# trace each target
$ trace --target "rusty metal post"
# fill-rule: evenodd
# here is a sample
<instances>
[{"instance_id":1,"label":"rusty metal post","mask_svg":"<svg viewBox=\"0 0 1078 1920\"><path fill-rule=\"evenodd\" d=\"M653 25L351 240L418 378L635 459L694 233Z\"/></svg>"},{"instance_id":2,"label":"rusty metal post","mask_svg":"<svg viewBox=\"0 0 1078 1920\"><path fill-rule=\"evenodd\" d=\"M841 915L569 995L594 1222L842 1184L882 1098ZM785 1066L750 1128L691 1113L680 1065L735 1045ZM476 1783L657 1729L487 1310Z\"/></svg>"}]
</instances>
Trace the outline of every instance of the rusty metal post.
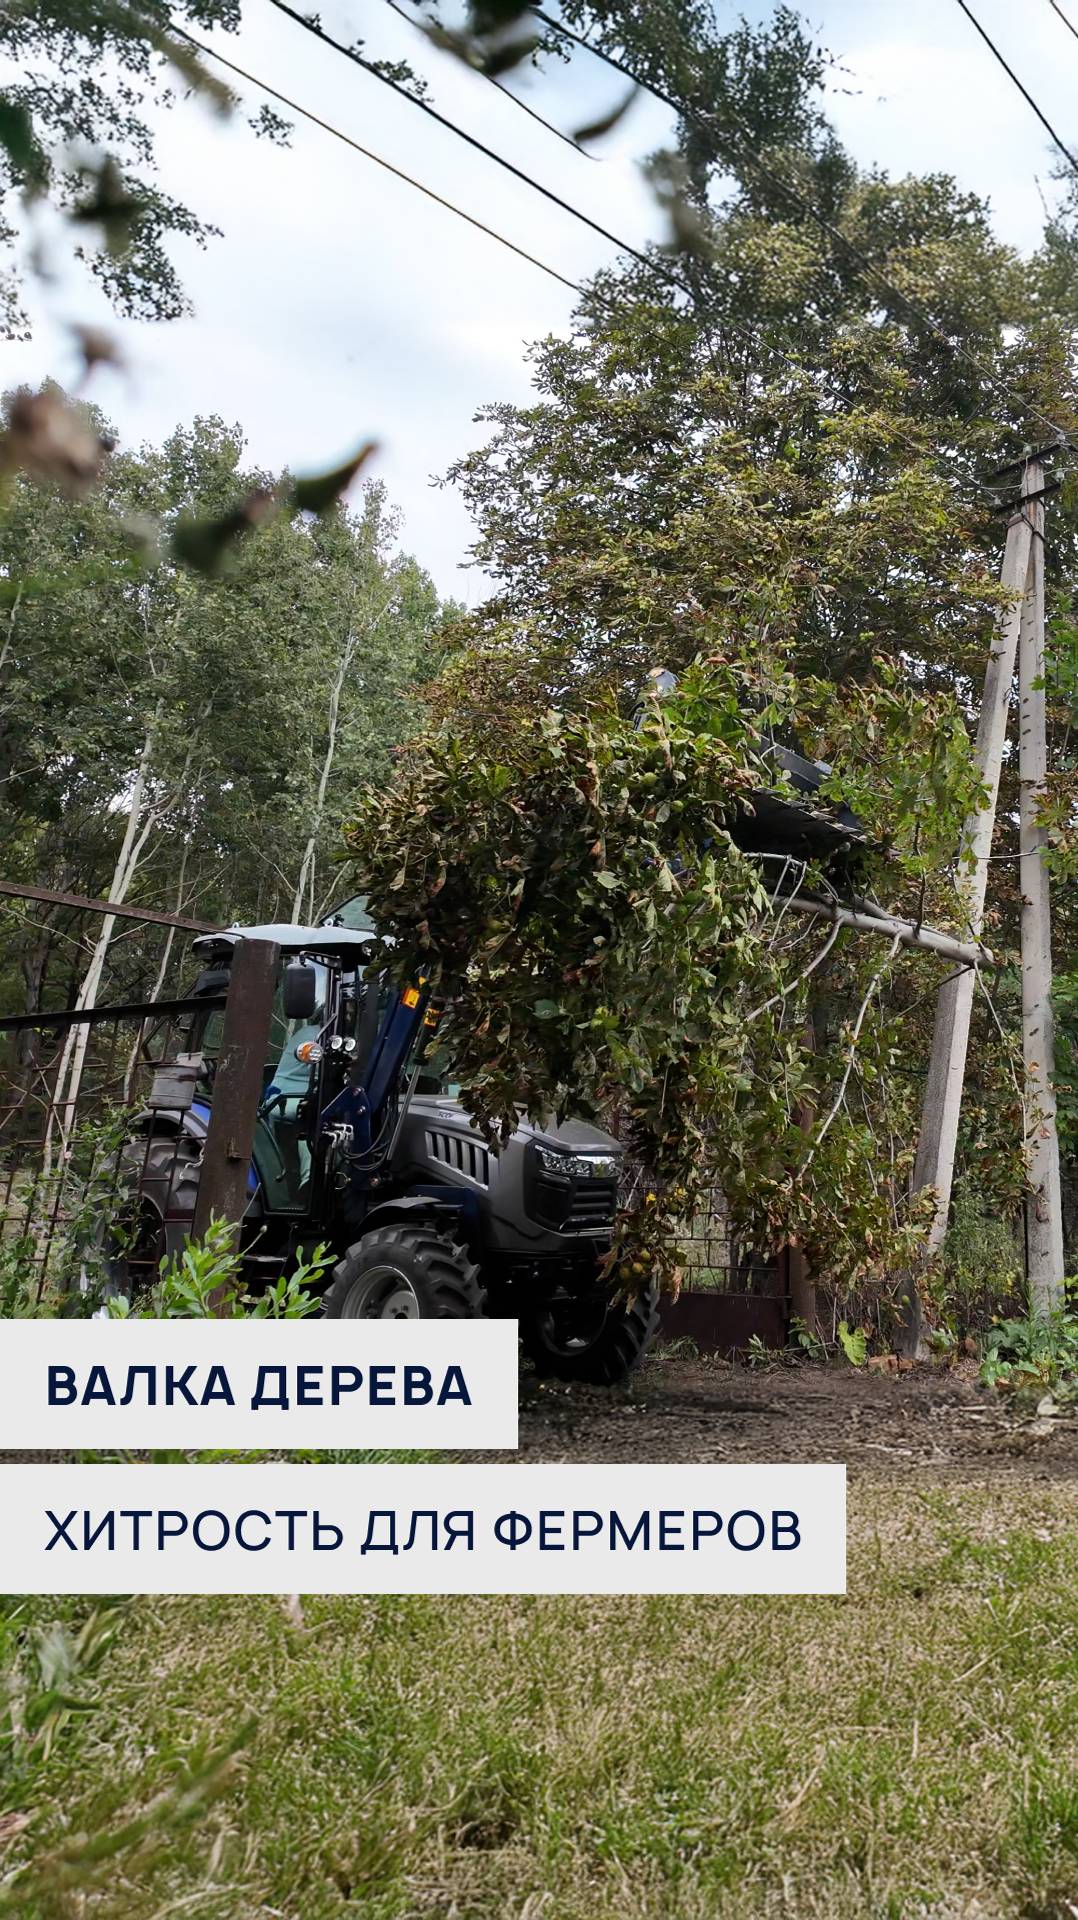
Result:
<instances>
[{"instance_id":1,"label":"rusty metal post","mask_svg":"<svg viewBox=\"0 0 1078 1920\"><path fill-rule=\"evenodd\" d=\"M267 1057L280 950L273 941L243 939L234 946L221 1047L213 1087L211 1111L193 1221L194 1236L204 1235L212 1217L223 1218L238 1230L247 1204L247 1185L256 1121L263 1090L263 1069Z\"/></svg>"}]
</instances>

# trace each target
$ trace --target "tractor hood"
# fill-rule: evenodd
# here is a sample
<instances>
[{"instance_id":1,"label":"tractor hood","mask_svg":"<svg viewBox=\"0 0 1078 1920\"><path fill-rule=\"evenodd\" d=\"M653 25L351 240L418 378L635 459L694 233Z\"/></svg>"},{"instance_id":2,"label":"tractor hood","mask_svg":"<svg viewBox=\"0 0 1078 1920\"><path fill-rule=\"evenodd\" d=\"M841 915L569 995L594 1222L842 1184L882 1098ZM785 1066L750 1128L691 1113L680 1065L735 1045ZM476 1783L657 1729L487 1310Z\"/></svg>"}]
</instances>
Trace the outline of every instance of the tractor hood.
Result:
<instances>
[{"instance_id":1,"label":"tractor hood","mask_svg":"<svg viewBox=\"0 0 1078 1920\"><path fill-rule=\"evenodd\" d=\"M513 1138L522 1143L533 1140L542 1145L574 1154L594 1154L623 1156L624 1150L620 1143L598 1126L579 1119L568 1119L559 1125L552 1118L536 1124L520 1113ZM458 1100L448 1095L414 1094L409 1104L409 1112L426 1115L432 1124L438 1119L464 1127L478 1139L480 1132Z\"/></svg>"},{"instance_id":2,"label":"tractor hood","mask_svg":"<svg viewBox=\"0 0 1078 1920\"><path fill-rule=\"evenodd\" d=\"M607 1242L616 1216L624 1155L622 1146L600 1127L576 1118L557 1124L552 1118L535 1125L521 1114L509 1140L492 1150L457 1100L443 1095L415 1095L402 1116L398 1171L406 1186L457 1188L472 1197L465 1203L482 1210L488 1251L492 1257L556 1256L564 1259L567 1243L584 1250L580 1257L594 1259L596 1244Z\"/></svg>"},{"instance_id":3,"label":"tractor hood","mask_svg":"<svg viewBox=\"0 0 1078 1920\"><path fill-rule=\"evenodd\" d=\"M521 1115L517 1130L518 1134L533 1138L542 1143L576 1153L595 1152L622 1155L622 1146L602 1129L585 1121L569 1119L559 1125L551 1119L537 1126Z\"/></svg>"}]
</instances>

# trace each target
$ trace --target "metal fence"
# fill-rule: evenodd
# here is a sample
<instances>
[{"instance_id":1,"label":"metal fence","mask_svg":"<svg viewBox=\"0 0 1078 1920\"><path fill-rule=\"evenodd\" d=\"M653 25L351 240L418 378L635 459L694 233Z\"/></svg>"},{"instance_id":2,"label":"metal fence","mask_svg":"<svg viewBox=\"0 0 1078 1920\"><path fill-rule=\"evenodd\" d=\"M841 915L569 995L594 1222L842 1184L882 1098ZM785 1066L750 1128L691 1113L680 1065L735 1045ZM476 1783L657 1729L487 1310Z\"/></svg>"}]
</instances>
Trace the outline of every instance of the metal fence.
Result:
<instances>
[{"instance_id":1,"label":"metal fence","mask_svg":"<svg viewBox=\"0 0 1078 1920\"><path fill-rule=\"evenodd\" d=\"M107 1270L109 1255L123 1248L130 1268L152 1270L162 1255L167 1225L190 1214L181 1159L192 1147L175 1120L177 1110L190 1105L199 1066L188 1042L192 1018L226 1007L221 995L189 999L0 1018L0 1285L8 1272L31 1273L33 1297L66 1292Z\"/></svg>"},{"instance_id":2,"label":"metal fence","mask_svg":"<svg viewBox=\"0 0 1078 1920\"><path fill-rule=\"evenodd\" d=\"M722 1190L716 1187L706 1192L704 1205L683 1227L677 1239L683 1255L681 1292L676 1300L665 1298L661 1303L662 1335L669 1340L689 1340L701 1353L742 1351L753 1338L772 1348L784 1345L789 1327L789 1263L786 1254L768 1258L733 1234Z\"/></svg>"},{"instance_id":3,"label":"metal fence","mask_svg":"<svg viewBox=\"0 0 1078 1920\"><path fill-rule=\"evenodd\" d=\"M705 1205L682 1228L677 1240L683 1254L684 1287L688 1290L701 1293L733 1293L753 1295L772 1293L778 1283L779 1261L764 1254L732 1233L724 1197L720 1188L714 1187L705 1192Z\"/></svg>"}]
</instances>

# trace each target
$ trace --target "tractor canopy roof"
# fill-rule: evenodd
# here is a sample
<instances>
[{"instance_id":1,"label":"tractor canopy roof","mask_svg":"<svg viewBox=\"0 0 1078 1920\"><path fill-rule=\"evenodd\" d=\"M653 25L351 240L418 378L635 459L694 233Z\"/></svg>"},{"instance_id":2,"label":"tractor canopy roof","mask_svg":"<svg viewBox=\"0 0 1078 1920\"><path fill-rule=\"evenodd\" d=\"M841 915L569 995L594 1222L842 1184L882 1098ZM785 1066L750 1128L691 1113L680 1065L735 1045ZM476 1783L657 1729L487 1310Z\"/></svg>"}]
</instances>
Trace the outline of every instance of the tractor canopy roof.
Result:
<instances>
[{"instance_id":1,"label":"tractor canopy roof","mask_svg":"<svg viewBox=\"0 0 1078 1920\"><path fill-rule=\"evenodd\" d=\"M377 928L367 909L367 896L358 894L345 900L328 912L317 925L286 923L269 923L232 927L201 936L192 943L195 952L227 954L239 939L258 939L274 941L285 955L302 953L341 960L346 966L361 966L377 935Z\"/></svg>"},{"instance_id":2,"label":"tractor canopy roof","mask_svg":"<svg viewBox=\"0 0 1078 1920\"><path fill-rule=\"evenodd\" d=\"M266 923L244 926L236 926L199 936L192 943L194 951L204 955L229 953L238 941L250 939L273 940L285 954L304 954L341 960L348 967L362 964L374 940L374 932L332 925L307 926L289 923Z\"/></svg>"},{"instance_id":3,"label":"tractor canopy roof","mask_svg":"<svg viewBox=\"0 0 1078 1920\"><path fill-rule=\"evenodd\" d=\"M754 792L729 829L734 840L746 852L824 861L839 852L869 845L862 823L849 807L820 800L818 792L832 770L827 764L810 760L794 750L772 740L766 758L789 785L785 788L762 788Z\"/></svg>"}]
</instances>

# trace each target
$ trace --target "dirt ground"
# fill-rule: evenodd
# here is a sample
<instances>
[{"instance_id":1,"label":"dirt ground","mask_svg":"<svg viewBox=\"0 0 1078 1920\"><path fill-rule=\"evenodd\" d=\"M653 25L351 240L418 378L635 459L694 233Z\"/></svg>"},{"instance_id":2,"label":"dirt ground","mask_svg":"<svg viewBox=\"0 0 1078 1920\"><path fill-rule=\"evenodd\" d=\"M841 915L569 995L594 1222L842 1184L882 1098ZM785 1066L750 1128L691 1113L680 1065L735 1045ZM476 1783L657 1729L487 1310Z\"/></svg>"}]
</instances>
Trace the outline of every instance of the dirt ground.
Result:
<instances>
[{"instance_id":1,"label":"dirt ground","mask_svg":"<svg viewBox=\"0 0 1078 1920\"><path fill-rule=\"evenodd\" d=\"M518 1451L467 1453L457 1457L477 1461L693 1463L833 1461L846 1464L854 1474L886 1479L916 1471L934 1481L1007 1477L1040 1482L1078 1482L1078 1412L1039 1419L977 1384L974 1361L952 1368L924 1365L898 1376L866 1372L840 1362L773 1364L755 1370L742 1363L668 1353L659 1348L624 1387L606 1389L539 1380L528 1370L520 1375ZM80 1457L37 1452L0 1452L0 1464Z\"/></svg>"},{"instance_id":2,"label":"dirt ground","mask_svg":"<svg viewBox=\"0 0 1078 1920\"><path fill-rule=\"evenodd\" d=\"M950 1370L926 1365L898 1377L862 1371L841 1363L778 1365L753 1370L742 1364L664 1354L660 1348L624 1389L597 1389L521 1377L519 1453L475 1457L557 1462L839 1461L856 1471L884 1477L929 1468L933 1479L1009 1475L1048 1481L1078 1478L1078 1417L1020 1417L996 1393L977 1386L973 1363Z\"/></svg>"}]
</instances>

